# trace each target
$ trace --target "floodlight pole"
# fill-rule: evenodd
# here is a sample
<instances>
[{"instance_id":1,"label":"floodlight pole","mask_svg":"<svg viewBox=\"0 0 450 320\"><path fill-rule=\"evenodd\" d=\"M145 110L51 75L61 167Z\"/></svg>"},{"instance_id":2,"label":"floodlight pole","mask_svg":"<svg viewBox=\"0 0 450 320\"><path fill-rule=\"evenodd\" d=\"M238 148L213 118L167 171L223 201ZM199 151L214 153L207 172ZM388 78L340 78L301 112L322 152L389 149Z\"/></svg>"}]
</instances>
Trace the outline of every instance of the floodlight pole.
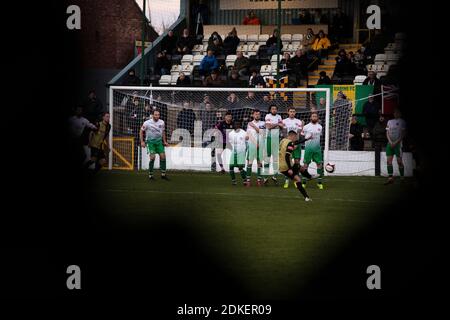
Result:
<instances>
[{"instance_id":1,"label":"floodlight pole","mask_svg":"<svg viewBox=\"0 0 450 320\"><path fill-rule=\"evenodd\" d=\"M280 63L281 43L281 0L278 0L277 20L278 37L277 40L277 87L281 87L280 82Z\"/></svg>"},{"instance_id":2,"label":"floodlight pole","mask_svg":"<svg viewBox=\"0 0 450 320\"><path fill-rule=\"evenodd\" d=\"M145 37L146 31L145 33L146 25L146 0L143 0L143 9L142 24L142 28L141 47L141 51L140 80L140 84L142 85L144 84L145 64L144 60L145 52Z\"/></svg>"}]
</instances>

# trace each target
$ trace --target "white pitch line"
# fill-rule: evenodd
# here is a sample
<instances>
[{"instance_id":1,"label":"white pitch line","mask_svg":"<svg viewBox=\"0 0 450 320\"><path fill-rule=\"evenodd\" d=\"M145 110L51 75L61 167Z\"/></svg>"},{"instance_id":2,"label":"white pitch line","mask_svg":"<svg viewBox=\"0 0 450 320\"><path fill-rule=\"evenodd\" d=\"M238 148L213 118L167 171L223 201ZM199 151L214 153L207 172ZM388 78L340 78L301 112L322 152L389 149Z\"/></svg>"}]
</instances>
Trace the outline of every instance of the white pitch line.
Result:
<instances>
[{"instance_id":1,"label":"white pitch line","mask_svg":"<svg viewBox=\"0 0 450 320\"><path fill-rule=\"evenodd\" d=\"M238 193L216 192L209 192L187 191L170 191L148 190L136 190L114 189L106 189L102 190L94 191L95 192L114 192L131 193L129 192L136 193L146 193L169 194L196 194L201 195L232 196L234 197L239 196L243 197L247 197L250 195L243 193ZM333 201L348 202L371 203L379 203L376 201L365 200L355 199L346 199L338 198L334 199L328 198L317 198L317 201ZM288 199L298 201L298 198L294 196L272 195L264 195L264 198Z\"/></svg>"}]
</instances>

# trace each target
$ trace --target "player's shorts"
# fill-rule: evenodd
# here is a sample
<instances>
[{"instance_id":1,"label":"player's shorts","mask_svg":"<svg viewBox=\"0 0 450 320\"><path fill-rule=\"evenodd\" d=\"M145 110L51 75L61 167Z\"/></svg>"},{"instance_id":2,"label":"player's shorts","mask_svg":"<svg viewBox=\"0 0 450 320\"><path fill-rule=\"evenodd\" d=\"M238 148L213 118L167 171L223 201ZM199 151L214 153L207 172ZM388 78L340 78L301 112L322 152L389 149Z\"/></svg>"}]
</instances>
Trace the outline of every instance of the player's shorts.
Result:
<instances>
[{"instance_id":1,"label":"player's shorts","mask_svg":"<svg viewBox=\"0 0 450 320\"><path fill-rule=\"evenodd\" d=\"M234 167L245 166L245 159L246 153L244 152L236 152L238 153L232 152L230 158L230 167Z\"/></svg>"},{"instance_id":2,"label":"player's shorts","mask_svg":"<svg viewBox=\"0 0 450 320\"><path fill-rule=\"evenodd\" d=\"M247 160L252 162L256 159L259 163L260 159L260 148L254 144L251 144L251 142L248 146Z\"/></svg>"},{"instance_id":3,"label":"player's shorts","mask_svg":"<svg viewBox=\"0 0 450 320\"><path fill-rule=\"evenodd\" d=\"M147 148L147 153L150 154L160 154L165 152L165 150L162 140L157 140L153 141L149 140L146 142Z\"/></svg>"},{"instance_id":4,"label":"player's shorts","mask_svg":"<svg viewBox=\"0 0 450 320\"><path fill-rule=\"evenodd\" d=\"M299 145L297 145L297 147L293 150L292 154L292 158L295 159L300 159L301 157L301 149Z\"/></svg>"},{"instance_id":5,"label":"player's shorts","mask_svg":"<svg viewBox=\"0 0 450 320\"><path fill-rule=\"evenodd\" d=\"M310 149L305 149L305 152L303 161L305 164L309 164L312 162L318 163L322 163L323 162L322 151L319 149L314 150Z\"/></svg>"},{"instance_id":6,"label":"player's shorts","mask_svg":"<svg viewBox=\"0 0 450 320\"><path fill-rule=\"evenodd\" d=\"M389 142L386 147L386 156L394 156L401 157L402 154L401 149L401 144L399 143L394 147L391 146Z\"/></svg>"},{"instance_id":7,"label":"player's shorts","mask_svg":"<svg viewBox=\"0 0 450 320\"><path fill-rule=\"evenodd\" d=\"M103 150L98 148L92 147L90 147L91 153L91 157L98 159L106 159L106 156Z\"/></svg>"},{"instance_id":8,"label":"player's shorts","mask_svg":"<svg viewBox=\"0 0 450 320\"><path fill-rule=\"evenodd\" d=\"M300 170L299 166L294 166L292 169L292 174L291 176L288 172L288 170L284 171L281 171L281 173L287 177L292 180L294 179L294 176L299 175L299 168Z\"/></svg>"}]
</instances>

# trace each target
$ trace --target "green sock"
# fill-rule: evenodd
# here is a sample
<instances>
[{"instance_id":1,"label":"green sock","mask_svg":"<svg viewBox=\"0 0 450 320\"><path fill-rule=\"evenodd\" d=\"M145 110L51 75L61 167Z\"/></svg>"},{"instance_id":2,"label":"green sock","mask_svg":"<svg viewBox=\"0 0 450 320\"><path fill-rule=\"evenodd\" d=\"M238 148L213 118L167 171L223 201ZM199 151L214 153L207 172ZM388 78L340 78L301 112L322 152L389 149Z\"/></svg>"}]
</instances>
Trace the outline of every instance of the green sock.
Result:
<instances>
[{"instance_id":1,"label":"green sock","mask_svg":"<svg viewBox=\"0 0 450 320\"><path fill-rule=\"evenodd\" d=\"M261 180L262 178L261 172L262 168L260 167L258 167L257 170L257 179Z\"/></svg>"},{"instance_id":2,"label":"green sock","mask_svg":"<svg viewBox=\"0 0 450 320\"><path fill-rule=\"evenodd\" d=\"M389 177L392 177L393 175L393 166L391 165L387 165L387 169Z\"/></svg>"},{"instance_id":3,"label":"green sock","mask_svg":"<svg viewBox=\"0 0 450 320\"><path fill-rule=\"evenodd\" d=\"M151 159L149 163L149 174L152 175L153 175L154 164L155 160L153 158L153 160Z\"/></svg>"},{"instance_id":4,"label":"green sock","mask_svg":"<svg viewBox=\"0 0 450 320\"><path fill-rule=\"evenodd\" d=\"M165 175L166 171L166 160L164 159L162 160L160 160L160 166L161 174L164 175Z\"/></svg>"},{"instance_id":5,"label":"green sock","mask_svg":"<svg viewBox=\"0 0 450 320\"><path fill-rule=\"evenodd\" d=\"M319 173L318 183L320 184L322 183L322 179L324 175L324 171L323 167L318 169L317 170L318 175Z\"/></svg>"},{"instance_id":6,"label":"green sock","mask_svg":"<svg viewBox=\"0 0 450 320\"><path fill-rule=\"evenodd\" d=\"M247 167L247 172L246 174L248 179L250 179L252 171L252 167L253 166L249 165Z\"/></svg>"},{"instance_id":7,"label":"green sock","mask_svg":"<svg viewBox=\"0 0 450 320\"><path fill-rule=\"evenodd\" d=\"M242 169L240 169L240 173L243 180L245 181L247 176L245 171L242 167Z\"/></svg>"},{"instance_id":8,"label":"green sock","mask_svg":"<svg viewBox=\"0 0 450 320\"><path fill-rule=\"evenodd\" d=\"M235 176L234 167L233 167L229 169L229 172L232 180L235 181L236 177Z\"/></svg>"},{"instance_id":9,"label":"green sock","mask_svg":"<svg viewBox=\"0 0 450 320\"><path fill-rule=\"evenodd\" d=\"M399 168L400 176L403 177L404 175L404 166L399 166Z\"/></svg>"}]
</instances>

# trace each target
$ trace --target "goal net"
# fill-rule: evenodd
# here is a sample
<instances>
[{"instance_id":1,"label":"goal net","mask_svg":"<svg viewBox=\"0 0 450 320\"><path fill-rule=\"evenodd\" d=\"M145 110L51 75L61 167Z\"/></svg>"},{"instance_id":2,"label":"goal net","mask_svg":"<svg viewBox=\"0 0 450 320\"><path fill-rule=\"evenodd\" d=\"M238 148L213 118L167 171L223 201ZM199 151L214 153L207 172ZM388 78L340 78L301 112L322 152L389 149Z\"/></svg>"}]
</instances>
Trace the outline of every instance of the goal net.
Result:
<instances>
[{"instance_id":1,"label":"goal net","mask_svg":"<svg viewBox=\"0 0 450 320\"><path fill-rule=\"evenodd\" d=\"M231 113L232 120L242 122L242 127L245 131L255 109L260 110L262 122L273 104L277 107L278 113L283 119L287 117L289 108L295 108L296 116L305 125L309 123L312 112L317 112L322 129L321 142L324 163L333 162L337 165L334 174L350 175L362 173L366 170L374 167L373 155L367 158L361 153L353 153L349 151L349 132L353 106L352 102L347 100L333 103L330 98L330 91L326 88L204 88L157 87L110 87L109 99L112 127L110 139L111 151L109 159L109 169L141 170L148 168L148 152L140 146L139 134L142 124L151 117L152 111L156 109L160 111L160 116L165 124L165 135L169 145L165 149L168 170L187 170L210 171L220 170L221 163L227 170L231 147L229 141L223 141L223 136L220 131L214 129L217 124L225 119L227 112ZM286 130L264 130L260 131L260 144L265 145L260 158L267 163L271 174L277 172L279 141L287 134ZM313 162L310 166L312 174L316 170ZM159 165L157 156L155 167ZM256 160L252 167L256 170ZM267 152L269 142L271 151Z\"/></svg>"}]
</instances>

